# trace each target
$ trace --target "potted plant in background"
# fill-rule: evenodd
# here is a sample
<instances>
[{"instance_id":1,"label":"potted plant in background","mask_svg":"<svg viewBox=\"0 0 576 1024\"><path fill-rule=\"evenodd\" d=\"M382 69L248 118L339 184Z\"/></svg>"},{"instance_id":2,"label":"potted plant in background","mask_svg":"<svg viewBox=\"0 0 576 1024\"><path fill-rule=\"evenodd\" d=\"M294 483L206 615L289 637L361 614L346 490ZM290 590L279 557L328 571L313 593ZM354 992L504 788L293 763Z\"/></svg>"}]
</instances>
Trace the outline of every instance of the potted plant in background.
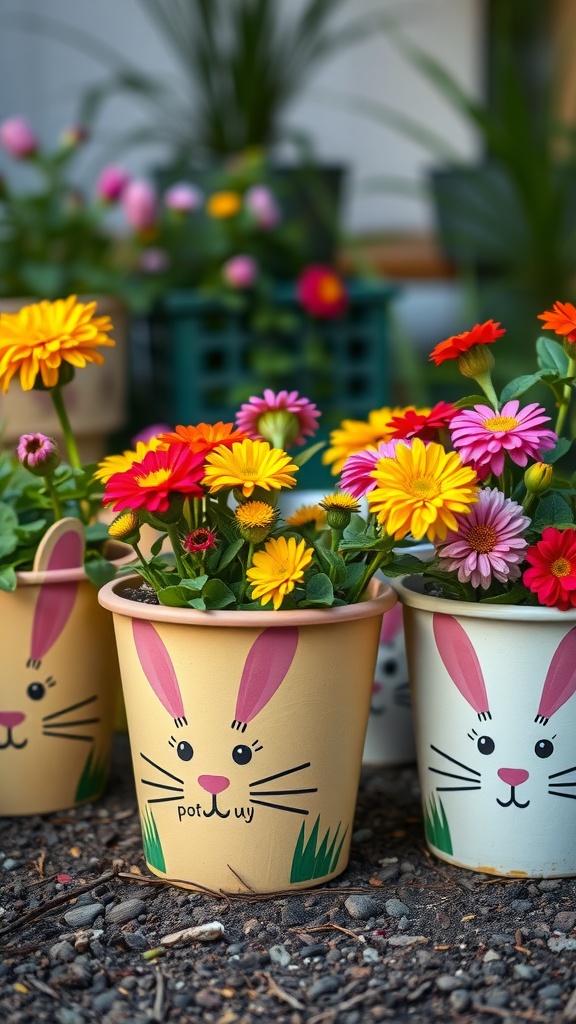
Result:
<instances>
[{"instance_id":1,"label":"potted plant in background","mask_svg":"<svg viewBox=\"0 0 576 1024\"><path fill-rule=\"evenodd\" d=\"M28 305L17 313L0 315L0 385L4 393L15 386L46 391L54 405L69 462L62 461L58 443L41 432L29 432L20 437L17 450L4 449L0 455L0 639L3 661L3 680L0 707L0 815L41 814L67 808L100 796L106 783L118 686L118 670L111 618L98 606L97 587L114 576L117 566L132 557L129 547L108 541L106 526L96 521L103 490L94 476L95 466L82 465L62 394L78 368L103 361L100 348L113 346L109 317L95 315L95 303L82 304L73 297Z\"/></svg>"},{"instance_id":2,"label":"potted plant in background","mask_svg":"<svg viewBox=\"0 0 576 1024\"><path fill-rule=\"evenodd\" d=\"M360 519L358 502L347 493L327 494L316 517L305 509L282 520L278 495L294 488L301 463L313 454L315 445L292 459L286 448L300 446L315 433L319 411L305 397L268 392L239 411L237 422L181 426L160 436L146 455L107 479L103 502L119 514L110 527L111 535L132 543L139 558L127 579L102 587L98 599L114 616L146 859L151 870L180 884L222 890L267 892L315 883L340 873L346 867L382 616L394 603L394 590L373 578L391 540ZM141 553L138 535L143 522L161 531L148 556ZM354 524L354 536L347 542L347 524Z\"/></svg>"}]
</instances>

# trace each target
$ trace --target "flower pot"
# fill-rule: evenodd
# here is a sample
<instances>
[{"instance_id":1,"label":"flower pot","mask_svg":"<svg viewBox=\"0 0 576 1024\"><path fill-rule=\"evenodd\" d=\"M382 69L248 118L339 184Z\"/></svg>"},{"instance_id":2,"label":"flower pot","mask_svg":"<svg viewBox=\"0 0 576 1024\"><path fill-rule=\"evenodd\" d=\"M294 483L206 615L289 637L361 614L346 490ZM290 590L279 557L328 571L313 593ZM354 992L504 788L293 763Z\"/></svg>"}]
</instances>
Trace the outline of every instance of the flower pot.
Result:
<instances>
[{"instance_id":1,"label":"flower pot","mask_svg":"<svg viewBox=\"0 0 576 1024\"><path fill-rule=\"evenodd\" d=\"M65 809L98 798L104 789L108 773L114 714L120 684L112 618L97 602L97 589L89 580L83 568L51 568L44 571L17 573L17 589L11 593L0 591L0 646L2 650L2 694L0 698L0 816L43 814ZM132 560L133 554L126 544L109 544L109 555L118 566Z\"/></svg>"},{"instance_id":2,"label":"flower pot","mask_svg":"<svg viewBox=\"0 0 576 1024\"><path fill-rule=\"evenodd\" d=\"M546 877L576 875L576 609L565 613L552 608L459 602L421 594L421 579L415 577L394 583L403 608L419 772L426 839L431 851L443 860L477 871L500 875Z\"/></svg>"},{"instance_id":3,"label":"flower pot","mask_svg":"<svg viewBox=\"0 0 576 1024\"><path fill-rule=\"evenodd\" d=\"M348 860L366 725L382 614L396 603L394 591L384 583L373 581L368 601L324 610L206 612L143 604L122 596L133 579L106 584L98 594L103 607L113 612L146 860L151 871L184 886L204 886L213 890L269 892L320 883L343 872Z\"/></svg>"}]
</instances>

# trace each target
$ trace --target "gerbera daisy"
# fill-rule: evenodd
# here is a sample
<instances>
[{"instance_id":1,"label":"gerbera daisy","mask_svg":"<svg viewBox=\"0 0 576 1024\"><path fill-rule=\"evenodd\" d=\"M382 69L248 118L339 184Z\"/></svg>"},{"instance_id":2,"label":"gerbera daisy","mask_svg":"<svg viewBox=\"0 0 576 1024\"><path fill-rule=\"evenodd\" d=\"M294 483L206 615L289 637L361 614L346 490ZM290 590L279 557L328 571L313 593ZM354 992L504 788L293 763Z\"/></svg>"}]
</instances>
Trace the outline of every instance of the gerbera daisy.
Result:
<instances>
[{"instance_id":1,"label":"gerbera daisy","mask_svg":"<svg viewBox=\"0 0 576 1024\"><path fill-rule=\"evenodd\" d=\"M285 516L284 522L288 525L295 528L310 526L314 526L315 530L320 531L324 529L326 525L326 511L317 504L312 505L302 505L289 515Z\"/></svg>"},{"instance_id":2,"label":"gerbera daisy","mask_svg":"<svg viewBox=\"0 0 576 1024\"><path fill-rule=\"evenodd\" d=\"M341 317L348 307L348 297L347 290L343 281L331 268L321 265L310 265L303 270L296 282L296 292L297 298L304 310L312 316L325 319L331 319Z\"/></svg>"},{"instance_id":3,"label":"gerbera daisy","mask_svg":"<svg viewBox=\"0 0 576 1024\"><path fill-rule=\"evenodd\" d=\"M314 435L318 427L318 420L321 414L316 405L295 391L282 390L276 393L270 389L265 389L262 397L251 396L247 403L242 404L236 418L238 428L253 439L262 438L268 441L276 447L287 447L304 444L307 437Z\"/></svg>"},{"instance_id":4,"label":"gerbera daisy","mask_svg":"<svg viewBox=\"0 0 576 1024\"><path fill-rule=\"evenodd\" d=\"M570 342L576 343L576 307L570 302L563 303L559 302L555 302L551 311L546 311L542 314L538 314L538 319L544 320L543 329L552 330L557 334L563 336Z\"/></svg>"},{"instance_id":5,"label":"gerbera daisy","mask_svg":"<svg viewBox=\"0 0 576 1024\"><path fill-rule=\"evenodd\" d=\"M131 450L126 450L120 454L116 454L107 456L98 463L98 467L94 474L94 478L105 484L115 473L123 473L128 469L136 462L141 462L147 452L167 447L167 445L162 443L158 437L154 437L146 441L137 441L135 449Z\"/></svg>"},{"instance_id":6,"label":"gerbera daisy","mask_svg":"<svg viewBox=\"0 0 576 1024\"><path fill-rule=\"evenodd\" d=\"M367 495L369 510L377 514L378 519L390 535L399 540L411 534L417 541L425 536L432 542L436 539L444 540L448 529L456 530L457 526L455 514L464 513L478 500L478 489L474 470L464 465L458 453L445 451L442 446L434 442L427 445L416 437L410 447L398 445L394 458L380 459L373 472L377 485L376 489Z\"/></svg>"},{"instance_id":7,"label":"gerbera daisy","mask_svg":"<svg viewBox=\"0 0 576 1024\"><path fill-rule=\"evenodd\" d=\"M554 606L563 611L576 607L576 532L570 529L560 530L553 527L547 527L542 534L541 540L529 548L526 554L526 560L532 566L524 571L522 579L525 586L537 595L540 604Z\"/></svg>"},{"instance_id":8,"label":"gerbera daisy","mask_svg":"<svg viewBox=\"0 0 576 1024\"><path fill-rule=\"evenodd\" d=\"M279 514L278 510L266 502L258 500L253 500L242 502L235 508L234 517L242 538L256 544L261 543L270 533Z\"/></svg>"},{"instance_id":9,"label":"gerbera daisy","mask_svg":"<svg viewBox=\"0 0 576 1024\"><path fill-rule=\"evenodd\" d=\"M449 572L457 572L459 582L470 583L475 588L488 589L493 578L502 583L519 578L521 574L519 563L523 560L528 544L523 535L531 523L518 503L506 497L496 488L487 488L480 491L477 504L473 506L467 514L456 514L457 528L448 532L444 543L436 549L440 559L439 568Z\"/></svg>"},{"instance_id":10,"label":"gerbera daisy","mask_svg":"<svg viewBox=\"0 0 576 1024\"><path fill-rule=\"evenodd\" d=\"M174 431L168 431L160 434L160 440L165 443L172 444L184 444L193 452L198 452L206 454L220 445L231 446L234 442L243 440L246 436L246 432L234 429L233 423L226 423L219 421L214 424L203 423L187 426L177 425Z\"/></svg>"},{"instance_id":11,"label":"gerbera daisy","mask_svg":"<svg viewBox=\"0 0 576 1024\"><path fill-rule=\"evenodd\" d=\"M87 363L103 364L104 358L97 349L101 346L115 346L115 341L107 335L113 326L108 316L95 317L96 301L86 304L78 302L75 295L67 298L27 305L17 313L0 315L0 388L6 393L14 375L18 372L21 388L26 391L32 389L39 374L45 387L52 388L59 384L62 363L68 364L69 368L85 367Z\"/></svg>"},{"instance_id":12,"label":"gerbera daisy","mask_svg":"<svg viewBox=\"0 0 576 1024\"><path fill-rule=\"evenodd\" d=\"M382 458L394 457L398 439L387 442L381 442L377 447L371 446L348 457L343 466L340 483L342 489L357 498L361 498L376 487L376 482L372 473L378 461Z\"/></svg>"},{"instance_id":13,"label":"gerbera daisy","mask_svg":"<svg viewBox=\"0 0 576 1024\"><path fill-rule=\"evenodd\" d=\"M291 593L297 583L303 579L305 569L310 565L313 555L313 548L307 547L304 539L298 541L293 537L286 538L282 536L268 540L264 549L255 553L252 567L247 570L246 576L253 588L251 594L253 600L260 600L263 607L272 600L274 610L278 610L287 594Z\"/></svg>"},{"instance_id":14,"label":"gerbera daisy","mask_svg":"<svg viewBox=\"0 0 576 1024\"><path fill-rule=\"evenodd\" d=\"M212 549L216 544L216 536L214 532L205 528L201 527L196 529L187 535L184 540L183 545L184 550L189 553L199 553Z\"/></svg>"},{"instance_id":15,"label":"gerbera daisy","mask_svg":"<svg viewBox=\"0 0 576 1024\"><path fill-rule=\"evenodd\" d=\"M485 345L493 343L505 333L505 329L500 327L500 323L491 319L481 324L477 324L472 329L450 337L436 345L429 357L437 366L450 359L456 359L463 353L468 351L476 345Z\"/></svg>"},{"instance_id":16,"label":"gerbera daisy","mask_svg":"<svg viewBox=\"0 0 576 1024\"><path fill-rule=\"evenodd\" d=\"M204 482L212 494L225 488L239 488L245 497L250 497L256 487L271 490L294 486L296 479L292 474L298 471L298 466L290 461L290 457L284 450L272 448L267 441L246 439L241 442L234 443L230 449L222 445L207 455Z\"/></svg>"},{"instance_id":17,"label":"gerbera daisy","mask_svg":"<svg viewBox=\"0 0 576 1024\"><path fill-rule=\"evenodd\" d=\"M407 409L403 414L392 417L388 426L391 432L391 439L411 439L415 437L430 441L437 440L439 429L448 426L457 411L452 403L440 401L431 409Z\"/></svg>"},{"instance_id":18,"label":"gerbera daisy","mask_svg":"<svg viewBox=\"0 0 576 1024\"><path fill-rule=\"evenodd\" d=\"M204 474L203 456L198 453L192 453L180 446L172 446L167 448L148 451L140 462L134 463L123 472L116 473L107 482L103 498L104 505L113 505L114 511L143 508L152 513L166 513L170 506L170 500L173 495L190 495L202 498L203 492L200 483Z\"/></svg>"},{"instance_id":19,"label":"gerbera daisy","mask_svg":"<svg viewBox=\"0 0 576 1024\"><path fill-rule=\"evenodd\" d=\"M367 421L355 420L344 420L339 427L330 433L329 447L325 450L322 456L322 462L326 465L331 465L331 472L336 475L341 471L348 457L371 446L375 446L381 441L386 441L390 439L389 423L394 416L403 414L411 406L394 408L386 407L371 411Z\"/></svg>"},{"instance_id":20,"label":"gerbera daisy","mask_svg":"<svg viewBox=\"0 0 576 1024\"><path fill-rule=\"evenodd\" d=\"M481 480L491 473L500 476L504 468L506 453L518 466L526 466L529 460L539 460L540 453L554 448L558 439L554 431L541 427L551 419L542 407L534 403L520 409L517 399L506 403L498 414L488 405L478 405L462 411L451 421L450 430L453 446L459 450L463 461L474 466Z\"/></svg>"}]
</instances>

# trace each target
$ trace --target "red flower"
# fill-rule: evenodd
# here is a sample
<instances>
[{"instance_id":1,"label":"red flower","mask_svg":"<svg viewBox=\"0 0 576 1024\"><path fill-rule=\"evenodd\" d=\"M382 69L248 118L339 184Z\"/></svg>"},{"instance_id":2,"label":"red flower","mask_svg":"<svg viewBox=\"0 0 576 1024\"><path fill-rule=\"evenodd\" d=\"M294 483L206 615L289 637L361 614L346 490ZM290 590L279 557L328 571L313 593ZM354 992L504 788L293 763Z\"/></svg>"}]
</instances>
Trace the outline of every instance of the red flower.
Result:
<instances>
[{"instance_id":1,"label":"red flower","mask_svg":"<svg viewBox=\"0 0 576 1024\"><path fill-rule=\"evenodd\" d=\"M570 302L565 303L555 302L552 311L547 311L542 314L538 314L537 318L544 321L543 328L547 330L552 330L557 334L566 337L569 342L576 343L576 307Z\"/></svg>"},{"instance_id":2,"label":"red flower","mask_svg":"<svg viewBox=\"0 0 576 1024\"><path fill-rule=\"evenodd\" d=\"M198 528L187 535L183 544L184 550L190 553L198 553L215 547L216 541L215 534L210 530L203 528Z\"/></svg>"},{"instance_id":3,"label":"red flower","mask_svg":"<svg viewBox=\"0 0 576 1024\"><path fill-rule=\"evenodd\" d=\"M548 527L543 531L541 540L535 545L529 548L526 554L526 559L532 566L523 573L523 584L537 595L540 604L556 607L564 611L576 606L576 532L570 529L560 530L553 527Z\"/></svg>"},{"instance_id":4,"label":"red flower","mask_svg":"<svg viewBox=\"0 0 576 1024\"><path fill-rule=\"evenodd\" d=\"M436 346L429 357L437 366L446 360L453 359L477 345L484 345L493 343L499 337L505 333L505 329L500 327L500 323L489 320L484 323L475 325L471 330L450 337Z\"/></svg>"},{"instance_id":5,"label":"red flower","mask_svg":"<svg viewBox=\"0 0 576 1024\"><path fill-rule=\"evenodd\" d=\"M165 513L170 508L170 498L174 494L202 497L204 493L200 483L204 475L204 453L192 453L188 448L181 445L173 445L164 450L160 449L147 452L141 462L136 462L123 472L115 473L106 484L103 500L105 504L112 504L114 511L142 508L151 513Z\"/></svg>"},{"instance_id":6,"label":"red flower","mask_svg":"<svg viewBox=\"0 0 576 1024\"><path fill-rule=\"evenodd\" d=\"M458 411L452 404L440 401L431 410L419 409L408 409L401 415L393 416L389 422L387 428L390 432L389 439L400 439L409 440L415 437L419 437L424 441L435 441L440 428L447 426Z\"/></svg>"},{"instance_id":7,"label":"red flower","mask_svg":"<svg viewBox=\"0 0 576 1024\"><path fill-rule=\"evenodd\" d=\"M296 283L296 292L298 300L307 313L313 316L326 319L338 318L346 311L348 304L348 295L344 284L340 277L330 268L322 265L309 265L301 274Z\"/></svg>"}]
</instances>

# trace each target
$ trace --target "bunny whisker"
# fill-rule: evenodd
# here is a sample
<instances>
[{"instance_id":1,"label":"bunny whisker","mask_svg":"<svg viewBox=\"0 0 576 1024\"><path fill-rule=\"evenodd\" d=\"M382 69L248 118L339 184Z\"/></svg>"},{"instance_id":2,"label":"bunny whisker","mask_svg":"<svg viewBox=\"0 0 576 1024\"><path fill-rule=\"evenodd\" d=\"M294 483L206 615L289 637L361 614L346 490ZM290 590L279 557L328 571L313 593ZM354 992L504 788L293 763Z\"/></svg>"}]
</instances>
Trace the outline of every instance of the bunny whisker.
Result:
<instances>
[{"instance_id":1,"label":"bunny whisker","mask_svg":"<svg viewBox=\"0 0 576 1024\"><path fill-rule=\"evenodd\" d=\"M468 778L464 776L449 772L438 769L437 768L429 767L429 771L433 773L458 780L467 782L472 783L475 785L479 785L479 780L477 779Z\"/></svg>"},{"instance_id":2,"label":"bunny whisker","mask_svg":"<svg viewBox=\"0 0 576 1024\"><path fill-rule=\"evenodd\" d=\"M548 776L549 780L556 778L569 774L576 771L576 766L572 767L552 774Z\"/></svg>"},{"instance_id":3,"label":"bunny whisker","mask_svg":"<svg viewBox=\"0 0 576 1024\"><path fill-rule=\"evenodd\" d=\"M92 736L80 735L76 735L70 734L51 731L43 730L43 735L50 738L64 738L74 740L78 740L83 741L92 742L94 737Z\"/></svg>"},{"instance_id":4,"label":"bunny whisker","mask_svg":"<svg viewBox=\"0 0 576 1024\"><path fill-rule=\"evenodd\" d=\"M42 721L48 721L62 716L87 705L97 700L97 696L95 694L94 696L51 714L43 717Z\"/></svg>"},{"instance_id":5,"label":"bunny whisker","mask_svg":"<svg viewBox=\"0 0 576 1024\"><path fill-rule=\"evenodd\" d=\"M148 799L147 803L152 804L150 803L167 802L177 800L182 800L182 793L171 797L164 797L152 798Z\"/></svg>"},{"instance_id":6,"label":"bunny whisker","mask_svg":"<svg viewBox=\"0 0 576 1024\"><path fill-rule=\"evenodd\" d=\"M152 760L142 753L139 755L149 764L170 778L177 782L183 787L185 781L177 777L171 773L154 762Z\"/></svg>"},{"instance_id":7,"label":"bunny whisker","mask_svg":"<svg viewBox=\"0 0 576 1024\"><path fill-rule=\"evenodd\" d=\"M156 782L151 781L146 779L141 779L141 782L146 785L157 788L164 789L168 791L180 792L182 793L184 792L183 787L172 786Z\"/></svg>"},{"instance_id":8,"label":"bunny whisker","mask_svg":"<svg viewBox=\"0 0 576 1024\"><path fill-rule=\"evenodd\" d=\"M482 787L479 785L472 785L470 786L437 786L436 789L437 792L452 792L457 791L480 790Z\"/></svg>"},{"instance_id":9,"label":"bunny whisker","mask_svg":"<svg viewBox=\"0 0 576 1024\"><path fill-rule=\"evenodd\" d=\"M304 815L308 815L309 811L306 809L291 807L261 800L255 800L250 797L250 802L254 804L271 807L271 808L295 813Z\"/></svg>"},{"instance_id":10,"label":"bunny whisker","mask_svg":"<svg viewBox=\"0 0 576 1024\"><path fill-rule=\"evenodd\" d=\"M576 799L576 794L569 793L565 792L558 792L549 788L548 793L550 795L554 795L558 796L572 799Z\"/></svg>"},{"instance_id":11,"label":"bunny whisker","mask_svg":"<svg viewBox=\"0 0 576 1024\"><path fill-rule=\"evenodd\" d=\"M431 748L433 751L452 763L461 768L465 771L480 778L481 774L480 772L461 762L442 751L431 743Z\"/></svg>"},{"instance_id":12,"label":"bunny whisker","mask_svg":"<svg viewBox=\"0 0 576 1024\"><path fill-rule=\"evenodd\" d=\"M292 768L261 779L259 779L249 784L250 788L253 788L267 783L288 775L298 772L311 766L311 762L307 762Z\"/></svg>"},{"instance_id":13,"label":"bunny whisker","mask_svg":"<svg viewBox=\"0 0 576 1024\"><path fill-rule=\"evenodd\" d=\"M274 791L262 792L255 791L250 793L251 796L266 796L297 795L317 792L317 786L312 788Z\"/></svg>"},{"instance_id":14,"label":"bunny whisker","mask_svg":"<svg viewBox=\"0 0 576 1024\"><path fill-rule=\"evenodd\" d=\"M60 722L54 723L47 725L47 729L56 728L64 728L81 726L89 724L96 724L100 722L100 718L94 718L92 719L78 720L70 722Z\"/></svg>"}]
</instances>

